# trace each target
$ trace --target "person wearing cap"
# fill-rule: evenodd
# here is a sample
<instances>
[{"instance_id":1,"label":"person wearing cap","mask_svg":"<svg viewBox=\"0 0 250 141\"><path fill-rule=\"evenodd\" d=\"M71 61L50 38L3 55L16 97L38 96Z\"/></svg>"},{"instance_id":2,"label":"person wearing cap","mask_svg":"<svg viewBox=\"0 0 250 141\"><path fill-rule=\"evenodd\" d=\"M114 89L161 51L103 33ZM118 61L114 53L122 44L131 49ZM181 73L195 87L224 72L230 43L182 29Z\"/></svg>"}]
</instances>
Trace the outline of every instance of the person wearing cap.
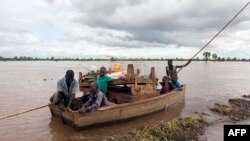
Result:
<instances>
[{"instance_id":1,"label":"person wearing cap","mask_svg":"<svg viewBox=\"0 0 250 141\"><path fill-rule=\"evenodd\" d=\"M172 84L173 84L175 88L180 89L181 89L181 86L179 82L178 83L177 68L182 68L187 66L191 61L191 58L187 63L183 65L175 66L171 63L173 62L172 60L168 60L168 67L167 65L166 70L167 76L169 76L172 82Z\"/></svg>"},{"instance_id":2,"label":"person wearing cap","mask_svg":"<svg viewBox=\"0 0 250 141\"><path fill-rule=\"evenodd\" d=\"M57 93L56 93L51 97L50 101L53 103L58 105L59 104L60 109L63 110L66 108L69 109L72 102L75 97L76 92L80 91L79 90L79 86L78 81L74 78L74 74L73 70L67 70L66 73L66 75L57 81Z\"/></svg>"}]
</instances>

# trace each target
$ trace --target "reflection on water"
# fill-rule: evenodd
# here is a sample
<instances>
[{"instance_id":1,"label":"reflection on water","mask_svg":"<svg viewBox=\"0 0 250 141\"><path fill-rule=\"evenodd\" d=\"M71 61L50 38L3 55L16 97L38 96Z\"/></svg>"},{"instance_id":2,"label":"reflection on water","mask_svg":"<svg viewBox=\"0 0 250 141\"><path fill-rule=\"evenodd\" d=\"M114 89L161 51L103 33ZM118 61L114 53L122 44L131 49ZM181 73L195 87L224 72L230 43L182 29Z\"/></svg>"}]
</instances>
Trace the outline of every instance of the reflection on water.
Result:
<instances>
[{"instance_id":1,"label":"reflection on water","mask_svg":"<svg viewBox=\"0 0 250 141\"><path fill-rule=\"evenodd\" d=\"M0 121L0 140L5 141L20 140L18 141L35 140L46 140L51 141L71 140L97 140L105 136L127 132L131 128L140 127L146 124L154 124L162 120L167 121L175 117L183 117L192 115L196 111L200 112L202 111L211 114L207 107L211 105L215 102L226 103L229 98L236 97L246 94L250 94L250 89L249 85L250 79L250 63L234 62L210 62L206 63L202 62L193 62L179 73L180 83L187 84L185 104L176 108L172 108L165 112L160 112L132 120L99 127L93 127L78 131L76 131L68 125L63 125L59 118L52 117L48 108L42 109ZM50 96L56 89L56 83L57 79L64 75L67 69L74 69L77 78L79 71L86 73L89 64L93 64L99 67L104 66L109 67L111 62L62 62L44 61L38 62L0 62L0 108L0 116L6 115L47 104ZM160 78L166 74L165 70L166 62L132 62L136 68L140 68L142 73L148 74L151 66L155 67L157 77ZM223 132L222 125L213 127L209 127L207 131L208 140L222 139ZM130 62L121 62L123 69ZM174 62L181 65L184 62ZM248 119L245 123L250 123Z\"/></svg>"}]
</instances>

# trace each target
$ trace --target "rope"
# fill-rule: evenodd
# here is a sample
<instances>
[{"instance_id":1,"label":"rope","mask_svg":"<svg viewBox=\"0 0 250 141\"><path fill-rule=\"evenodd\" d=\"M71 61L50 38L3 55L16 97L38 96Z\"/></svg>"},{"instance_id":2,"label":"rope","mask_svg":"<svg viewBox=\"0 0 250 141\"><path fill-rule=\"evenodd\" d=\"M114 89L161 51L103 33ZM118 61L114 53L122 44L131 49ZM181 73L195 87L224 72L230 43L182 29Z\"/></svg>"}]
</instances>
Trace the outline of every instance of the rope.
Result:
<instances>
[{"instance_id":1,"label":"rope","mask_svg":"<svg viewBox=\"0 0 250 141\"><path fill-rule=\"evenodd\" d=\"M10 115L4 116L0 118L0 120L1 120L12 117L22 114L36 110L46 107L52 104L47 104L49 105L46 105L38 107L24 111Z\"/></svg>"},{"instance_id":2,"label":"rope","mask_svg":"<svg viewBox=\"0 0 250 141\"><path fill-rule=\"evenodd\" d=\"M236 15L228 22L226 23L228 24L224 25L218 33L214 35L212 39L210 39L210 41L205 44L194 56L189 60L191 60L196 56L204 49L219 35L229 24L231 24L232 21L246 8L250 3L250 1L239 11L238 11ZM182 68L176 73L180 72L183 68L182 66Z\"/></svg>"}]
</instances>

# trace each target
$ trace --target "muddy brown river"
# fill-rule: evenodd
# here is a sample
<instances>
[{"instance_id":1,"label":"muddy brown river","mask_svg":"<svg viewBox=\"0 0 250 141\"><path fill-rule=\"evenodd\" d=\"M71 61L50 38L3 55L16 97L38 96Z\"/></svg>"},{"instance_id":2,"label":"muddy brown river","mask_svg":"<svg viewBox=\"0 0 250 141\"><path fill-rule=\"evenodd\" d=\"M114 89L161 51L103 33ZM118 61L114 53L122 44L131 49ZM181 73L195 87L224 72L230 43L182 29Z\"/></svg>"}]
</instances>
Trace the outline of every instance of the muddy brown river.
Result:
<instances>
[{"instance_id":1,"label":"muddy brown river","mask_svg":"<svg viewBox=\"0 0 250 141\"><path fill-rule=\"evenodd\" d=\"M238 97L250 94L250 62L193 62L179 73L179 79L182 84L187 84L185 103L171 108L166 111L159 112L131 120L116 123L103 126L96 126L77 131L67 125L63 125L59 118L52 117L48 108L45 108L3 120L0 120L0 141L56 141L79 140L99 140L107 136L125 133L131 129L157 123L161 121L168 121L174 118L190 116L197 112L204 112L212 115L215 119L218 117L209 111L208 107L216 103L226 103L229 98ZM99 67L104 66L109 67L112 62L66 62L44 61L10 62L0 62L0 117L47 104L52 93L56 91L56 83L57 79L63 76L67 69L74 69L76 76L77 79L79 70L84 73L88 71L89 65L94 65ZM161 79L165 73L165 67L168 62L115 62L121 64L124 68L129 63L133 63L136 68L140 68L141 72L146 74L150 72L150 67L155 66L157 77ZM215 141L223 141L223 123L217 125L211 126L207 128L205 134L208 140ZM246 124L250 124L250 119L240 122ZM173 62L176 64L181 64L185 62Z\"/></svg>"}]
</instances>

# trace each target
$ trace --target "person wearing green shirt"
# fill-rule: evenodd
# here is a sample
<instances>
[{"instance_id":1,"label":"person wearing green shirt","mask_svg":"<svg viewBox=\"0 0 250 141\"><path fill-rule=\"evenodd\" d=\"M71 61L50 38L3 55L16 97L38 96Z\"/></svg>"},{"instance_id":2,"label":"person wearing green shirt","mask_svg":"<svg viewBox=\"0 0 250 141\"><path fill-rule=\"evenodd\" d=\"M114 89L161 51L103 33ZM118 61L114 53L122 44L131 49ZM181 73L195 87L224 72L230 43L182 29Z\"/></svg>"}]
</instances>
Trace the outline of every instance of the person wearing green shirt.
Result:
<instances>
[{"instance_id":1,"label":"person wearing green shirt","mask_svg":"<svg viewBox=\"0 0 250 141\"><path fill-rule=\"evenodd\" d=\"M102 91L105 96L107 95L107 90L108 92L107 87L108 89L108 84L114 79L110 78L112 77L106 76L106 69L105 67L101 67L100 70L100 75L97 76L97 79L99 90Z\"/></svg>"}]
</instances>

